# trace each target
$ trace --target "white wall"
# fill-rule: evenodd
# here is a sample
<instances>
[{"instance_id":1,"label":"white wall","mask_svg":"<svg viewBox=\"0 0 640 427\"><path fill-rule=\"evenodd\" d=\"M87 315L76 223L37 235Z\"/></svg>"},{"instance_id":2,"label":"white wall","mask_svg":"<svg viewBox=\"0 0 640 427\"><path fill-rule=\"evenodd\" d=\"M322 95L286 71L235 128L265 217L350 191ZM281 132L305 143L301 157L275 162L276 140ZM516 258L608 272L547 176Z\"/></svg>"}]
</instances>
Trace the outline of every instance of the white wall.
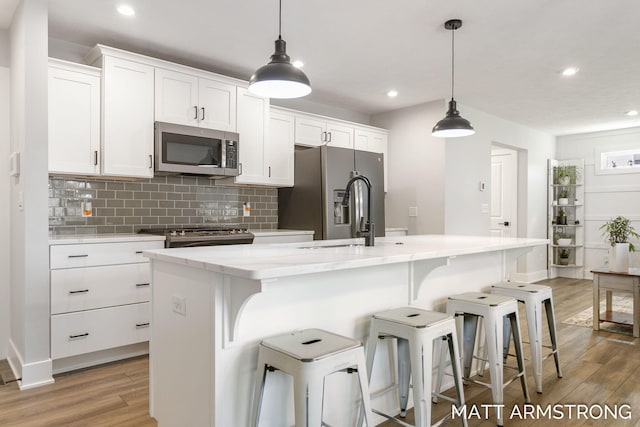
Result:
<instances>
[{"instance_id":1,"label":"white wall","mask_svg":"<svg viewBox=\"0 0 640 427\"><path fill-rule=\"evenodd\" d=\"M524 183L519 184L519 209L526 211L518 214L523 222L520 237L546 238L546 160L553 157L555 152L555 137L485 113L464 105L458 104L462 115L473 123L477 133L470 137L445 139L431 137L432 126L445 115L446 107L444 100L377 115L372 117L372 124L390 129L389 142L389 158L388 191L386 201L386 219L388 226L408 226L411 234L436 233L478 235L489 235L489 212L482 213L482 204L490 205L491 148L494 143L515 149L521 153ZM518 264L518 274L513 279L530 281L546 278L546 248L540 247ZM408 206L418 206L418 217L412 220L408 217ZM481 192L478 185L481 181L486 183L485 190Z\"/></svg>"},{"instance_id":2,"label":"white wall","mask_svg":"<svg viewBox=\"0 0 640 427\"><path fill-rule=\"evenodd\" d=\"M405 227L409 229L409 234L443 234L445 229L444 207L445 175L445 144L443 139L431 137L432 126L439 120L443 110L441 102L432 102L372 116L372 124L389 130L388 155L388 190L385 199L385 222L387 227ZM409 207L417 207L418 217L409 217Z\"/></svg>"},{"instance_id":3,"label":"white wall","mask_svg":"<svg viewBox=\"0 0 640 427\"><path fill-rule=\"evenodd\" d=\"M10 252L9 193L8 158L10 150L9 107L9 77L10 69L0 66L0 359L5 359L7 354L9 336L10 302Z\"/></svg>"},{"instance_id":4,"label":"white wall","mask_svg":"<svg viewBox=\"0 0 640 427\"><path fill-rule=\"evenodd\" d=\"M9 38L9 34L7 30L0 30L0 67L8 67L10 59Z\"/></svg>"},{"instance_id":5,"label":"white wall","mask_svg":"<svg viewBox=\"0 0 640 427\"><path fill-rule=\"evenodd\" d=\"M584 177L585 185L585 266L584 271L587 278L592 278L590 270L603 265L608 249L601 234L599 227L606 221L619 215L630 218L635 229L640 233L640 173L627 174L595 175L596 147L607 147L611 150L623 149L619 146L629 146L640 147L640 127L626 129L573 135L558 137L557 159L585 159ZM640 267L640 243L637 243L637 252L631 254L630 261L632 267Z\"/></svg>"},{"instance_id":6,"label":"white wall","mask_svg":"<svg viewBox=\"0 0 640 427\"><path fill-rule=\"evenodd\" d=\"M21 153L21 169L19 177L10 178L10 211L11 221L10 240L11 244L10 335L8 359L16 375L21 378L20 387L27 388L52 382L49 346L48 235L47 140L47 85L48 29L47 0L22 0L15 13L10 31L11 67L11 102L11 151Z\"/></svg>"}]
</instances>

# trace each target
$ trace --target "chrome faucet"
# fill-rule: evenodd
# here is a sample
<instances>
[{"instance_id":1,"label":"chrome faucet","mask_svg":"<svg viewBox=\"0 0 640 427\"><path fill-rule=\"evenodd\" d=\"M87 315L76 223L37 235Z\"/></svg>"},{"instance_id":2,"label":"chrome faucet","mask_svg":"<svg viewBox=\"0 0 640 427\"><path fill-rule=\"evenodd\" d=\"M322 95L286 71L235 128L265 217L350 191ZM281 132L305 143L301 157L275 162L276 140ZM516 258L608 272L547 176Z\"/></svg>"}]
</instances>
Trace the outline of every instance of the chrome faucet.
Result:
<instances>
[{"instance_id":1,"label":"chrome faucet","mask_svg":"<svg viewBox=\"0 0 640 427\"><path fill-rule=\"evenodd\" d=\"M365 237L365 246L374 246L375 232L374 224L372 220L372 194L371 189L372 185L369 179L362 175L357 175L352 178L348 182L342 202L343 207L349 205L350 190L355 181L360 180L364 182L367 187L367 221L364 228L361 225L359 232L361 236Z\"/></svg>"}]
</instances>

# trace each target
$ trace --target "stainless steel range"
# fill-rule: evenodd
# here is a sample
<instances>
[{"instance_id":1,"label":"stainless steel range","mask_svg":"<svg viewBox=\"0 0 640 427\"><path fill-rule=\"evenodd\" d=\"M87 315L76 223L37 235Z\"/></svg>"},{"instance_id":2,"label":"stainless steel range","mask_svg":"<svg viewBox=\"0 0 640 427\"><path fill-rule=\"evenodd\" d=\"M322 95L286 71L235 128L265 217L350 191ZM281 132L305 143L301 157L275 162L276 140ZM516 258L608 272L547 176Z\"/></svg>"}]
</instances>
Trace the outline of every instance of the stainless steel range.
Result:
<instances>
[{"instance_id":1,"label":"stainless steel range","mask_svg":"<svg viewBox=\"0 0 640 427\"><path fill-rule=\"evenodd\" d=\"M240 244L251 244L255 236L245 228L228 228L214 227L212 228L189 228L167 229L140 229L139 233L162 235L166 237L165 244L165 248L189 247L223 245Z\"/></svg>"}]
</instances>

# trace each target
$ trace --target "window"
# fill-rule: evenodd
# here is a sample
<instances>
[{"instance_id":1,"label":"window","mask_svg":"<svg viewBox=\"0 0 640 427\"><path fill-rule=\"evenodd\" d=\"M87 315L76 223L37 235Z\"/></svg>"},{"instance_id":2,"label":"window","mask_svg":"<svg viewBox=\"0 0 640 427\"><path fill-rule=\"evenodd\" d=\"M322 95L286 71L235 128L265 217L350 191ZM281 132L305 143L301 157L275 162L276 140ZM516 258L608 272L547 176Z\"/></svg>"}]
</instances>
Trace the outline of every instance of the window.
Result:
<instances>
[{"instance_id":1,"label":"window","mask_svg":"<svg viewBox=\"0 0 640 427\"><path fill-rule=\"evenodd\" d=\"M603 174L634 173L640 173L640 143L634 148L624 149L620 149L613 151L604 151L611 148L600 147L600 149L596 149L596 156L595 160L596 164L596 174Z\"/></svg>"}]
</instances>

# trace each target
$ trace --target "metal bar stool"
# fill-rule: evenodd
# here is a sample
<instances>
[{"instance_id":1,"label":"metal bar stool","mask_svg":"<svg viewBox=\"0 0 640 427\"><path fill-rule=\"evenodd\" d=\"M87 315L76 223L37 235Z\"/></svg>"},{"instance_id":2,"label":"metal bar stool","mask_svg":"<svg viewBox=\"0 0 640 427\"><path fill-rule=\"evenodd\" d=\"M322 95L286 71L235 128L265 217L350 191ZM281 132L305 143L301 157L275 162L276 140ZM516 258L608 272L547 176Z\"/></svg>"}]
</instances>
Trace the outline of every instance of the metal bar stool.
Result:
<instances>
[{"instance_id":1,"label":"metal bar stool","mask_svg":"<svg viewBox=\"0 0 640 427\"><path fill-rule=\"evenodd\" d=\"M295 424L298 427L322 427L322 407L324 392L324 380L327 375L337 372L358 373L364 415L368 426L373 425L363 345L359 341L318 329L305 329L264 339L260 344L259 349L254 400L252 407L252 418L254 425L258 426L267 371L280 370L292 376L294 388Z\"/></svg>"},{"instance_id":2,"label":"metal bar stool","mask_svg":"<svg viewBox=\"0 0 640 427\"><path fill-rule=\"evenodd\" d=\"M432 395L449 400L461 408L464 404L464 395L459 358L458 342L455 321L452 316L437 312L423 310L412 307L403 307L374 314L371 321L369 338L367 344L367 372L370 379L378 339L396 338L397 342L398 386L401 418L405 416L408 401L409 381L411 380L414 404L415 426L424 427L431 426L432 375L433 369L432 353L434 340L446 340L449 353L452 361L452 368L456 391L456 400L436 393ZM373 412L383 416L405 426L411 426L403 421L374 409ZM461 417L463 426L467 426L467 417ZM449 417L445 417L434 425L438 425Z\"/></svg>"},{"instance_id":3,"label":"metal bar stool","mask_svg":"<svg viewBox=\"0 0 640 427\"><path fill-rule=\"evenodd\" d=\"M556 369L558 378L562 378L562 373L559 361L555 316L553 302L552 289L548 286L511 282L505 282L492 286L491 293L508 296L514 298L525 305L533 370L537 393L542 393L542 361L553 355L555 360ZM551 345L543 345L542 332L542 307L544 303L550 335ZM552 349L550 353L543 357L542 352L543 347ZM509 341L504 342L505 356L509 347Z\"/></svg>"},{"instance_id":4,"label":"metal bar stool","mask_svg":"<svg viewBox=\"0 0 640 427\"><path fill-rule=\"evenodd\" d=\"M470 292L449 297L447 304L447 314L457 316L458 335L463 337L461 345L463 356L463 380L482 385L491 389L494 405L500 405L504 404L503 393L504 388L519 377L526 404L531 402L527 386L518 315L518 304L516 300L510 297L499 295L476 292ZM483 319L491 382L490 384L470 379L477 328L479 318ZM503 320L506 316L510 322L516 351L517 367L517 375L505 383L503 370L505 366L503 362ZM443 353L440 360L436 389L439 390L442 382L445 358ZM497 411L497 425L503 426L503 415L501 411ZM459 321L463 317L462 329Z\"/></svg>"}]
</instances>

